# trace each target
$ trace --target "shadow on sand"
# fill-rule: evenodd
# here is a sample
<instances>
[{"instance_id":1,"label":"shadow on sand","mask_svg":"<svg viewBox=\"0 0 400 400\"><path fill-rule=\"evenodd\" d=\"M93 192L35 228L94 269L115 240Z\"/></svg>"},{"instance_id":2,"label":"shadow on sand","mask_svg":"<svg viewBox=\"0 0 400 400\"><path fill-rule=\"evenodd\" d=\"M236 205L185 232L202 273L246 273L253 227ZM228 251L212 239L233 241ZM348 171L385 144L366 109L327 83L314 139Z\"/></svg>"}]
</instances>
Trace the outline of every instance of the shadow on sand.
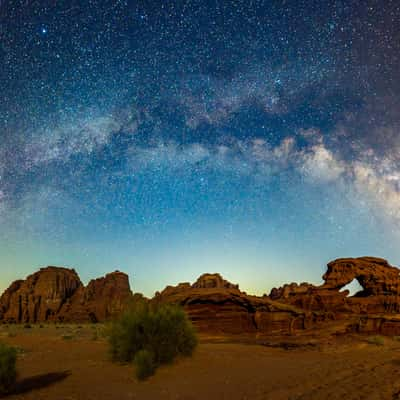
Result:
<instances>
[{"instance_id":1,"label":"shadow on sand","mask_svg":"<svg viewBox=\"0 0 400 400\"><path fill-rule=\"evenodd\" d=\"M13 390L5 395L1 396L0 397L1 398L8 396L23 394L31 391L37 389L45 388L63 380L71 375L71 371L63 371L59 372L54 372L45 374L37 375L27 378L18 381L15 386Z\"/></svg>"}]
</instances>

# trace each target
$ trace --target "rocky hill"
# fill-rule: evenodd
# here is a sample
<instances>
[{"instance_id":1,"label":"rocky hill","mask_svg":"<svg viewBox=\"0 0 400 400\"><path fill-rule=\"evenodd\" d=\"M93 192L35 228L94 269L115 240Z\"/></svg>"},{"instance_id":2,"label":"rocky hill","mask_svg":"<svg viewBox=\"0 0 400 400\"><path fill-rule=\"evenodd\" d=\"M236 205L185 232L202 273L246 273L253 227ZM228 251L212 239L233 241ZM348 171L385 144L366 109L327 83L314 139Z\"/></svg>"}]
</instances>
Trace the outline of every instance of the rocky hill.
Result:
<instances>
[{"instance_id":1,"label":"rocky hill","mask_svg":"<svg viewBox=\"0 0 400 400\"><path fill-rule=\"evenodd\" d=\"M15 281L3 294L0 298L0 320L7 322L13 322L17 323L57 321L91 322L103 321L119 314L132 296L127 275L117 271L109 274L102 278L90 281L86 288L82 283L78 275L74 269L70 269L50 266L42 269L23 280Z\"/></svg>"},{"instance_id":2,"label":"rocky hill","mask_svg":"<svg viewBox=\"0 0 400 400\"><path fill-rule=\"evenodd\" d=\"M307 283L291 283L272 290L269 296L258 297L249 295L239 289L239 285L228 282L219 274L203 274L192 285L188 282L166 287L149 301L155 304L173 303L182 305L199 331L234 333L290 334L320 327L332 321L342 321L346 330L400 335L400 270L382 259L370 257L336 259L328 264L322 285L318 286ZM75 270L56 267L46 267L22 280L12 283L0 298L0 321L17 323L54 321L75 322L101 322L118 315L132 302L141 297L132 295L127 274L117 271L83 285ZM343 288L355 278L364 289L352 296Z\"/></svg>"}]
</instances>

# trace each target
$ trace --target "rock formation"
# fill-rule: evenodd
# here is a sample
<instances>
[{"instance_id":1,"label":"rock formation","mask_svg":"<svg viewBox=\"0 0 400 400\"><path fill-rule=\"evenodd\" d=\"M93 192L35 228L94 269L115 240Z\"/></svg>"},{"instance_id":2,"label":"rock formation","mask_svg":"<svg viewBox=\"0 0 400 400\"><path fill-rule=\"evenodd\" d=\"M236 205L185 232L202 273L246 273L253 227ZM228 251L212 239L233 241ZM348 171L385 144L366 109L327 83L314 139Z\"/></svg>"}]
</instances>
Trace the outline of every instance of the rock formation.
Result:
<instances>
[{"instance_id":1,"label":"rock formation","mask_svg":"<svg viewBox=\"0 0 400 400\"><path fill-rule=\"evenodd\" d=\"M192 286L188 283L181 283L175 287L169 286L156 296L152 301L162 303L170 303L182 305L199 331L229 333L250 333L254 332L271 333L289 333L297 329L303 329L312 316L308 313L291 306L272 301L268 298L249 296L239 290L239 286L226 281L218 274L203 274Z\"/></svg>"},{"instance_id":2,"label":"rock formation","mask_svg":"<svg viewBox=\"0 0 400 400\"><path fill-rule=\"evenodd\" d=\"M357 279L364 290L361 296L393 295L397 295L399 291L400 270L392 266L384 259L371 257L362 257L358 258L350 258L338 259L329 263L327 271L322 277L325 281L324 288L340 289L349 283L354 279Z\"/></svg>"},{"instance_id":3,"label":"rock formation","mask_svg":"<svg viewBox=\"0 0 400 400\"><path fill-rule=\"evenodd\" d=\"M334 260L327 265L327 272L323 275L324 283L320 286L309 285L303 284L299 286L291 284L271 291L270 297L277 301L293 305L305 310L316 310L333 313L336 318L347 318L351 315L361 315L359 329L363 331L369 330L379 332L381 328L385 332L389 331L382 319L389 318L392 322L388 325L393 326L393 314L400 313L400 299L399 294L400 270L392 266L384 259L371 257L361 257L359 258L345 258ZM359 282L363 290L350 297L347 290L340 290L355 279ZM381 314L380 320L383 323L378 324L374 316L374 324L364 322L375 314Z\"/></svg>"},{"instance_id":4,"label":"rock formation","mask_svg":"<svg viewBox=\"0 0 400 400\"><path fill-rule=\"evenodd\" d=\"M75 270L58 267L46 267L22 280L16 281L6 290L0 298L0 320L18 323L56 321L101 321L116 315L121 311L131 295L129 285L128 276L119 272L112 273L105 277L90 282L85 288Z\"/></svg>"},{"instance_id":5,"label":"rock formation","mask_svg":"<svg viewBox=\"0 0 400 400\"><path fill-rule=\"evenodd\" d=\"M250 333L286 335L312 328L327 326L327 321L343 322L346 331L351 331L400 335L400 270L382 259L370 257L336 259L329 263L321 285L291 283L272 289L269 296L251 296L240 290L238 285L230 283L218 274L202 274L194 284L186 283L168 286L161 292L157 292L151 302L181 304L199 331L214 333ZM130 302L144 297L139 295L132 295L127 274L117 271L92 281L85 287L74 270L56 267L46 267L22 280L14 281L0 298L0 321L21 323L53 321L76 322L99 322L118 316ZM355 279L361 284L362 290L351 297L344 287Z\"/></svg>"}]
</instances>

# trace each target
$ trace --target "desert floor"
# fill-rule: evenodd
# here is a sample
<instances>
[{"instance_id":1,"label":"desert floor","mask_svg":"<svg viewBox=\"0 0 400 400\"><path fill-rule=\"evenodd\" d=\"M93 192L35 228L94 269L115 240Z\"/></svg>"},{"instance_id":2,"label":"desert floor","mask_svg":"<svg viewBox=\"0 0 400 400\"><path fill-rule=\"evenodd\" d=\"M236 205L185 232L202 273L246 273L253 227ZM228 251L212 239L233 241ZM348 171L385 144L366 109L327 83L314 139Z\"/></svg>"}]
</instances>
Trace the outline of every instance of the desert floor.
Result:
<instances>
[{"instance_id":1,"label":"desert floor","mask_svg":"<svg viewBox=\"0 0 400 400\"><path fill-rule=\"evenodd\" d=\"M50 326L35 326L31 328L0 326L0 340L18 347L19 352L18 369L20 375L15 393L6 398L11 399L99 400L108 399L184 399L188 400L201 399L244 399L252 400L263 399L273 400L287 399L400 399L400 341L388 338L377 344L370 337L348 336L307 343L303 340L301 346L289 349L268 341L262 341L247 337L239 342L236 338L201 337L201 342L192 358L180 359L171 365L159 368L154 376L144 382L137 382L133 366L114 364L108 359L107 344L101 334L102 326Z\"/></svg>"}]
</instances>

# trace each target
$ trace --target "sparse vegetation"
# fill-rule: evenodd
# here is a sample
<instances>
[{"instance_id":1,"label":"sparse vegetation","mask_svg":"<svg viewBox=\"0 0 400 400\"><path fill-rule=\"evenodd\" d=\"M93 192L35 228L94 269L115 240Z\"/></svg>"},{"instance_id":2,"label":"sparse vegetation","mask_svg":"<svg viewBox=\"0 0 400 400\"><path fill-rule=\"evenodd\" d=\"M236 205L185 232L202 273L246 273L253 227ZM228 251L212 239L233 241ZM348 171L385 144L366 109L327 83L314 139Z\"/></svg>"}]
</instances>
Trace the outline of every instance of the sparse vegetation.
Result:
<instances>
[{"instance_id":1,"label":"sparse vegetation","mask_svg":"<svg viewBox=\"0 0 400 400\"><path fill-rule=\"evenodd\" d=\"M381 336L372 336L367 339L367 343L379 346L383 346L385 342L384 343L384 338Z\"/></svg>"},{"instance_id":2,"label":"sparse vegetation","mask_svg":"<svg viewBox=\"0 0 400 400\"><path fill-rule=\"evenodd\" d=\"M17 354L17 350L14 348L0 342L0 394L4 394L9 392L11 390L15 383L17 375L16 366Z\"/></svg>"},{"instance_id":3,"label":"sparse vegetation","mask_svg":"<svg viewBox=\"0 0 400 400\"><path fill-rule=\"evenodd\" d=\"M134 361L136 368L136 376L139 380L143 380L154 374L156 367L154 358L154 354L148 350L144 349L137 352L135 356Z\"/></svg>"},{"instance_id":4,"label":"sparse vegetation","mask_svg":"<svg viewBox=\"0 0 400 400\"><path fill-rule=\"evenodd\" d=\"M197 337L193 327L182 308L171 305L162 305L152 306L142 302L138 302L109 327L108 334L110 349L113 360L121 362L129 362L134 361L137 367L137 377L142 379L155 371L158 365L172 362L179 355L188 356L192 354L197 344Z\"/></svg>"},{"instance_id":5,"label":"sparse vegetation","mask_svg":"<svg viewBox=\"0 0 400 400\"><path fill-rule=\"evenodd\" d=\"M64 334L60 337L64 340L71 340L75 339L75 336L72 334Z\"/></svg>"}]
</instances>

